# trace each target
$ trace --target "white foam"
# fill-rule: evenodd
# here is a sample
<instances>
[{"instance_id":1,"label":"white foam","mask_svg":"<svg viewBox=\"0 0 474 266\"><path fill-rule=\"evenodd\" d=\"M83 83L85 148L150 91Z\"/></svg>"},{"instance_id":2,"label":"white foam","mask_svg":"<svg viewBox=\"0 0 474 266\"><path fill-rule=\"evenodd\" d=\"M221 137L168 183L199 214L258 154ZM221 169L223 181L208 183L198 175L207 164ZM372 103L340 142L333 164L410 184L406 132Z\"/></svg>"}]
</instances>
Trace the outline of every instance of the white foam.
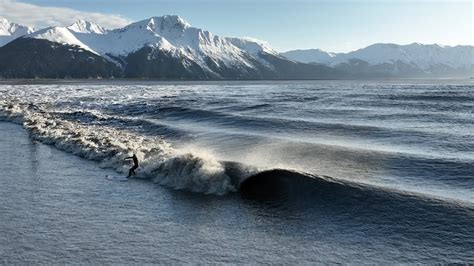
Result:
<instances>
[{"instance_id":1,"label":"white foam","mask_svg":"<svg viewBox=\"0 0 474 266\"><path fill-rule=\"evenodd\" d=\"M12 97L0 96L0 119L20 123L28 130L33 138L47 144L52 145L61 150L92 160L99 162L102 167L110 168L125 174L130 166L123 160L134 152L140 160L140 166L137 172L137 177L150 178L157 183L178 189L183 189L195 192L220 195L237 190L224 170L225 166L207 153L203 158L196 154L186 153L174 149L165 141L159 137L146 137L107 126L91 125L86 125L76 122L62 119L55 110L50 109L46 104L32 104Z\"/></svg>"}]
</instances>

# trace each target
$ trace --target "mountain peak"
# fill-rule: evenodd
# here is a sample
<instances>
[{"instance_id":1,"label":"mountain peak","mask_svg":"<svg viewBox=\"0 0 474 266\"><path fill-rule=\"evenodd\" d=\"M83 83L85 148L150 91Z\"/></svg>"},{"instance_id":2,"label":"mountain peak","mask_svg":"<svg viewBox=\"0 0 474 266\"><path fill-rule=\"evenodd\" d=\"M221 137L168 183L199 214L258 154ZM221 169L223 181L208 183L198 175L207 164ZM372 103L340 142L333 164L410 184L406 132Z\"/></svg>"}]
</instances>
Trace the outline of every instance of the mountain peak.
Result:
<instances>
[{"instance_id":1,"label":"mountain peak","mask_svg":"<svg viewBox=\"0 0 474 266\"><path fill-rule=\"evenodd\" d=\"M165 16L157 17L153 17L150 19L156 19L161 20L163 24L168 25L172 25L182 27L184 28L191 27L190 23L188 22L184 19L179 16L175 15L163 15Z\"/></svg>"},{"instance_id":2,"label":"mountain peak","mask_svg":"<svg viewBox=\"0 0 474 266\"><path fill-rule=\"evenodd\" d=\"M8 20L4 18L0 18L0 47L19 37L33 32L34 31L32 28L14 23L9 22Z\"/></svg>"},{"instance_id":3,"label":"mountain peak","mask_svg":"<svg viewBox=\"0 0 474 266\"><path fill-rule=\"evenodd\" d=\"M81 19L69 26L68 29L78 33L89 33L102 34L106 33L106 29L105 29L101 26L95 23L87 21Z\"/></svg>"},{"instance_id":4,"label":"mountain peak","mask_svg":"<svg viewBox=\"0 0 474 266\"><path fill-rule=\"evenodd\" d=\"M149 30L154 32L173 31L183 31L187 28L192 27L187 21L180 17L175 15L165 15L163 16L152 17L150 18L130 25L134 25L145 26Z\"/></svg>"},{"instance_id":5,"label":"mountain peak","mask_svg":"<svg viewBox=\"0 0 474 266\"><path fill-rule=\"evenodd\" d=\"M10 35L10 29L11 25L9 21L8 20L4 18L0 18L0 35Z\"/></svg>"},{"instance_id":6,"label":"mountain peak","mask_svg":"<svg viewBox=\"0 0 474 266\"><path fill-rule=\"evenodd\" d=\"M14 32L16 28L21 27L20 25L13 23L12 23L5 18L0 18L0 35L10 35Z\"/></svg>"},{"instance_id":7,"label":"mountain peak","mask_svg":"<svg viewBox=\"0 0 474 266\"><path fill-rule=\"evenodd\" d=\"M11 33L19 29L24 29L31 32L34 30L30 27L29 27L15 23L9 21L8 19L4 18L0 18L0 31L3 30L7 31Z\"/></svg>"}]
</instances>

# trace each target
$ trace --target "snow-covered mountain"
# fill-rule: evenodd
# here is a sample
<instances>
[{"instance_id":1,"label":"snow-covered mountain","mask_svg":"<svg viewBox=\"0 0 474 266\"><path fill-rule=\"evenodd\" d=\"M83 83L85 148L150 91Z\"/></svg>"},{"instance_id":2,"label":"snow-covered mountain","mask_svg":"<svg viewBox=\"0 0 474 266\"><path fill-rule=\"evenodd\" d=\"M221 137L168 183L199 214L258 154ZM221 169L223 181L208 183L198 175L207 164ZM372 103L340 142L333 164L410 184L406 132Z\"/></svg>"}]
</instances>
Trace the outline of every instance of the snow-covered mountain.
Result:
<instances>
[{"instance_id":1,"label":"snow-covered mountain","mask_svg":"<svg viewBox=\"0 0 474 266\"><path fill-rule=\"evenodd\" d=\"M308 63L313 63L326 64L328 65L333 63L338 54L321 50L322 49L308 49L306 50L294 50L283 53L281 54L284 56L291 59L299 62Z\"/></svg>"},{"instance_id":2,"label":"snow-covered mountain","mask_svg":"<svg viewBox=\"0 0 474 266\"><path fill-rule=\"evenodd\" d=\"M79 21L68 27L56 27L45 29L27 36L29 38L43 39L59 43L78 46L93 53L108 57L124 57L145 47L149 47L172 55L176 57L184 57L196 63L207 71L218 76L207 64L208 59L218 64L222 64L227 67L235 67L252 68L254 63L252 60L258 60L264 63L264 60L255 56L261 51L276 56L280 55L264 43L259 43L255 41L241 38L231 38L221 37L204 30L193 27L186 21L178 16L156 17L133 23L123 28L107 31L101 26L91 22Z\"/></svg>"},{"instance_id":3,"label":"snow-covered mountain","mask_svg":"<svg viewBox=\"0 0 474 266\"><path fill-rule=\"evenodd\" d=\"M83 20L79 20L68 27L68 29L74 32L88 34L86 33L101 34L106 34L107 30L101 26L95 23Z\"/></svg>"},{"instance_id":4,"label":"snow-covered mountain","mask_svg":"<svg viewBox=\"0 0 474 266\"><path fill-rule=\"evenodd\" d=\"M33 32L33 28L9 22L7 19L1 18L0 19L0 47L12 41L17 38Z\"/></svg>"},{"instance_id":5,"label":"snow-covered mountain","mask_svg":"<svg viewBox=\"0 0 474 266\"><path fill-rule=\"evenodd\" d=\"M308 50L295 50L282 53L282 55L290 59L305 63L322 64L356 73L361 71L359 70L391 74L399 74L403 72L418 74L422 73L426 74L441 75L445 73L449 75L453 74L468 75L472 74L472 68L474 64L474 46L443 46L435 44L427 45L416 43L407 45L387 44L378 43L349 53L331 53L316 49Z\"/></svg>"},{"instance_id":6,"label":"snow-covered mountain","mask_svg":"<svg viewBox=\"0 0 474 266\"><path fill-rule=\"evenodd\" d=\"M61 50L61 55L70 58L83 58L76 53L86 53L97 62L104 63L96 57L104 59L123 70L121 76L125 77L148 78L209 79L242 79L283 78L287 79L314 78L333 78L338 75L337 71L325 66L317 66L304 64L286 59L264 42L249 38L234 38L218 36L208 31L194 27L182 18L178 16L167 15L160 17L154 17L133 23L122 28L111 30L107 30L95 23L81 20L67 27L50 27L28 34L1 48L0 53L5 53L10 56L13 52L18 53L23 46L23 53L32 53L37 49L43 50L51 56L43 60L52 61L55 55L54 50ZM25 73L36 75L34 71L21 70ZM66 62L66 58L58 60ZM13 72L9 69L9 76ZM65 45L69 50L64 50ZM39 60L37 55L35 59Z\"/></svg>"},{"instance_id":7,"label":"snow-covered mountain","mask_svg":"<svg viewBox=\"0 0 474 266\"><path fill-rule=\"evenodd\" d=\"M255 54L262 51L276 55L279 54L263 42L260 42L246 38L233 38L221 37L204 30L193 27L181 17L177 16L166 15L161 17L154 17L133 23L123 28L108 31L99 25L94 23L81 20L66 28L81 42L83 47L89 47L95 52L99 54L109 54L117 56L123 56L142 48L148 46L174 52L180 52L193 57L197 52L208 55L217 55L221 60L224 56L228 59L243 59L239 57L243 51ZM77 45L76 41L72 39L70 43L66 39L53 36L33 36L30 37L45 39L56 42L61 38L64 44L72 44ZM58 35L66 34L61 30Z\"/></svg>"},{"instance_id":8,"label":"snow-covered mountain","mask_svg":"<svg viewBox=\"0 0 474 266\"><path fill-rule=\"evenodd\" d=\"M338 55L335 63L346 61L352 58L363 60L372 65L380 64L390 62L403 61L401 62L414 64L425 70L426 70L435 65L443 64L453 68L460 68L469 67L473 64L474 48L473 46L457 46L453 47L449 46L442 46L437 44L427 45L416 43L407 45L385 44L375 44L359 50L345 54Z\"/></svg>"},{"instance_id":9,"label":"snow-covered mountain","mask_svg":"<svg viewBox=\"0 0 474 266\"><path fill-rule=\"evenodd\" d=\"M95 23L83 20L66 27L50 27L34 31L30 28L0 19L0 77L118 77L174 79L293 79L407 77L426 77L473 76L474 49L472 46L456 46L424 45L416 43L408 45L384 44L376 44L348 53L332 53L316 49L291 51L281 54L274 50L265 42L250 38L223 37L193 26L181 17L168 15L139 21L118 29L108 30Z\"/></svg>"},{"instance_id":10,"label":"snow-covered mountain","mask_svg":"<svg viewBox=\"0 0 474 266\"><path fill-rule=\"evenodd\" d=\"M93 50L81 41L75 36L74 32L69 29L65 27L51 27L49 28L42 29L22 37L28 39L30 38L46 40L55 43L65 44L67 45L80 47L93 53L99 54Z\"/></svg>"}]
</instances>

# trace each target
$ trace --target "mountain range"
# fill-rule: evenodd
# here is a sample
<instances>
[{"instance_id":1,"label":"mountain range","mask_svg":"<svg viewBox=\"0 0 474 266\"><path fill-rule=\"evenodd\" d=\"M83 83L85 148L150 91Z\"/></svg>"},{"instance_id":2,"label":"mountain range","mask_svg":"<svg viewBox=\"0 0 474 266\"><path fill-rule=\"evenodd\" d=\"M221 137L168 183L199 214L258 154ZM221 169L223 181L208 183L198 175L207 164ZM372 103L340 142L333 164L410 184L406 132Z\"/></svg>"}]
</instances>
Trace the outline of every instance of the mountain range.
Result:
<instances>
[{"instance_id":1,"label":"mountain range","mask_svg":"<svg viewBox=\"0 0 474 266\"><path fill-rule=\"evenodd\" d=\"M321 65L325 65L351 74L355 76L366 78L371 77L467 77L473 75L474 57L474 47L458 45L453 47L447 46L442 46L437 44L427 45L416 43L404 45L378 43L358 50L347 53L334 53L328 52L318 49L298 50L294 50L282 53L283 56L296 61L310 64Z\"/></svg>"},{"instance_id":2,"label":"mountain range","mask_svg":"<svg viewBox=\"0 0 474 266\"><path fill-rule=\"evenodd\" d=\"M97 24L81 20L67 27L49 27L32 32L28 30L25 35L10 41L0 48L0 76L4 78L109 78L116 77L123 78L192 79L290 79L335 78L345 74L327 66L306 64L287 59L271 48L263 42L245 38L236 38L222 37L192 26L185 20L177 16L161 16L139 21L115 30L107 30ZM16 31L9 31L9 36L17 36Z\"/></svg>"},{"instance_id":3,"label":"mountain range","mask_svg":"<svg viewBox=\"0 0 474 266\"><path fill-rule=\"evenodd\" d=\"M146 78L169 79L343 79L347 78L425 76L472 76L473 54L473 46L446 47L416 44L405 46L390 44L378 44L346 54L325 52L320 50L298 50L280 53L273 49L265 42L249 38L222 37L205 30L194 27L181 17L168 15L139 21L118 29L108 30L95 23L81 20L67 27L50 27L38 30L0 19L0 77L5 78Z\"/></svg>"}]
</instances>

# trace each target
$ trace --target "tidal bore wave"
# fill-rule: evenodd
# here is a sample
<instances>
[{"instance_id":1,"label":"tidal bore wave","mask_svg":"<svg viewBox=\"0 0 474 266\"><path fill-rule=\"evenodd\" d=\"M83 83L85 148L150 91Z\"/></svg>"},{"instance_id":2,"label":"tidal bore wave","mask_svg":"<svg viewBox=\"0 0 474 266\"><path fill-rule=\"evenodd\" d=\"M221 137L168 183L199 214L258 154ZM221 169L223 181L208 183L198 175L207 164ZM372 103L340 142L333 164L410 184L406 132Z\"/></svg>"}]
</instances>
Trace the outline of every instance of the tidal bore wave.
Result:
<instances>
[{"instance_id":1,"label":"tidal bore wave","mask_svg":"<svg viewBox=\"0 0 474 266\"><path fill-rule=\"evenodd\" d=\"M221 113L182 107L158 107L147 105L128 105L112 104L106 105L107 112L84 108L73 103L61 102L54 105L43 102L37 103L15 97L1 97L0 102L0 119L21 124L30 134L32 138L53 146L59 149L100 163L101 167L110 168L124 174L129 170L123 159L133 153L137 154L141 163L137 178L147 179L166 186L200 193L221 195L231 192L239 192L246 197L290 199L304 199L306 205L314 201L336 205L349 205L362 199L366 202L382 202L387 205L392 205L386 202L400 201L411 206L413 202L425 201L424 196L410 194L387 188L380 188L360 183L347 181L285 169L272 169L278 166L261 168L236 162L219 160L210 154L199 150L183 150L175 148L167 141L172 138L182 139L187 135L183 130L171 127L164 123L148 120L148 116L160 116L207 120L229 126L235 123L255 128L270 126L272 130L288 125L288 121L281 119L248 118ZM355 126L298 121L294 121L288 126L310 131L325 130L346 132L353 130ZM467 176L470 163L457 162L452 168L447 160L442 160L437 164L443 164L447 169L456 168L459 176ZM389 131L377 127L357 126L357 132L384 136ZM467 186L472 185L472 179L464 178L456 183ZM268 103L249 107L251 109L268 108ZM392 135L404 136L406 132L398 131L391 131ZM421 164L433 164L433 159L427 162L421 160ZM412 164L419 162L412 159Z\"/></svg>"},{"instance_id":2,"label":"tidal bore wave","mask_svg":"<svg viewBox=\"0 0 474 266\"><path fill-rule=\"evenodd\" d=\"M141 162L140 171L137 177L149 179L157 183L178 189L184 189L196 192L221 195L238 190L235 183L226 173L225 165L212 157L205 154L198 155L174 149L171 145L160 137L141 136L133 133L107 126L92 124L88 125L64 119L64 115L59 115L55 112L49 112L45 106L17 103L2 101L0 105L2 109L1 119L22 124L24 128L28 130L32 138L46 144L51 145L61 150L92 160L99 162L102 167L110 168L122 173L127 173L127 167L123 160L132 153L136 153ZM248 170L239 172L248 172Z\"/></svg>"}]
</instances>

